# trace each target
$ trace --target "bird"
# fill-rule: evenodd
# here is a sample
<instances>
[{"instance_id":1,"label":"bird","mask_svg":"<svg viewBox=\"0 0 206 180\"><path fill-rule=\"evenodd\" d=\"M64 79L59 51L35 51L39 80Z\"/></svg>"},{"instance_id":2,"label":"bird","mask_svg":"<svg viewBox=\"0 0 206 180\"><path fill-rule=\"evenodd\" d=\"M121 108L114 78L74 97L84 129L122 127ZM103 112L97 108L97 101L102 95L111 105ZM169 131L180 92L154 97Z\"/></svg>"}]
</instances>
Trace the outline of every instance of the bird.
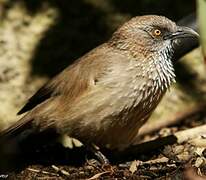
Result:
<instances>
[{"instance_id":1,"label":"bird","mask_svg":"<svg viewBox=\"0 0 206 180\"><path fill-rule=\"evenodd\" d=\"M57 134L58 137L65 135L75 138L88 146L94 145L100 149L105 148L118 151L122 151L133 143L138 132L142 125L147 121L167 90L175 80L174 62L173 57L175 53L174 44L183 38L198 38L198 33L187 27L179 26L171 20L163 16L155 15L144 15L135 17L126 22L116 30L108 41L95 48L78 59L50 80L33 95L18 113L25 115L8 128L0 132L0 139L18 139L18 142L33 136L50 132ZM48 141L52 141L52 136L50 136Z\"/></svg>"}]
</instances>

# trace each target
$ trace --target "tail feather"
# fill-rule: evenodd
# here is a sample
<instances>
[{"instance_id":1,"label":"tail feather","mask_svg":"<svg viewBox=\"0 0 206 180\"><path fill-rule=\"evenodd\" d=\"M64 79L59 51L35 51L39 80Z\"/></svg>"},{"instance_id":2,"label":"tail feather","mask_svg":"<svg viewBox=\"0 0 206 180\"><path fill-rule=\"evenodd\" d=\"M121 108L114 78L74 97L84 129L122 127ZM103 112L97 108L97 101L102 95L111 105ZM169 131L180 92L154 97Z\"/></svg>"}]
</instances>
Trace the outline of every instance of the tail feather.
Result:
<instances>
[{"instance_id":1,"label":"tail feather","mask_svg":"<svg viewBox=\"0 0 206 180\"><path fill-rule=\"evenodd\" d=\"M1 132L0 133L0 142L2 141L11 139L16 138L21 134L23 134L21 133L28 134L24 132L29 132L30 129L30 132L33 128L32 125L33 119L28 118L24 117L23 118L19 120L8 128L4 130Z\"/></svg>"},{"instance_id":2,"label":"tail feather","mask_svg":"<svg viewBox=\"0 0 206 180\"><path fill-rule=\"evenodd\" d=\"M9 170L15 163L18 158L21 157L21 154L25 153L21 150L23 150L22 145L22 141L23 143L25 139L33 133L34 133L34 129L32 126L33 119L28 119L30 118L23 117L15 123L8 128L0 132L0 172L3 171Z\"/></svg>"},{"instance_id":3,"label":"tail feather","mask_svg":"<svg viewBox=\"0 0 206 180\"><path fill-rule=\"evenodd\" d=\"M38 150L40 150L45 147L46 143L51 143L53 139L54 141L57 139L58 135L55 130L55 128L45 128L44 130L40 130L38 126L35 126L33 122L36 120L28 117L30 116L26 116L21 119L12 125L7 129L0 132L0 173L3 168L4 171L7 166L9 170L12 165L13 167L13 162L16 162L16 159L20 158L30 157L30 155Z\"/></svg>"},{"instance_id":4,"label":"tail feather","mask_svg":"<svg viewBox=\"0 0 206 180\"><path fill-rule=\"evenodd\" d=\"M24 117L12 125L7 129L3 130L0 134L0 149L2 149L2 145L5 146L5 144L9 144L10 143L15 144L21 149L29 150L30 149L37 148L45 144L49 143L53 141L54 142L59 136L59 135L54 127L48 127L44 129L41 129L33 123L35 119L31 118L28 116L24 116Z\"/></svg>"}]
</instances>

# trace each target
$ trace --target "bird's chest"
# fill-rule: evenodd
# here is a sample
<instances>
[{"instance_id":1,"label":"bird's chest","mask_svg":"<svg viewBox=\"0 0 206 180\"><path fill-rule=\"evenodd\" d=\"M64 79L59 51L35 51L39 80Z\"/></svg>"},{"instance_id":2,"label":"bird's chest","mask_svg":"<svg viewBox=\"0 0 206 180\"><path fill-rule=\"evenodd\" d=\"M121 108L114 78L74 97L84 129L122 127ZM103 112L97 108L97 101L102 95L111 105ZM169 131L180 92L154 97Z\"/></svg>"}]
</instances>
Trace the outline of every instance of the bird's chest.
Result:
<instances>
[{"instance_id":1,"label":"bird's chest","mask_svg":"<svg viewBox=\"0 0 206 180\"><path fill-rule=\"evenodd\" d=\"M118 93L115 103L113 104L111 114L104 119L106 119L104 122L108 123L107 127L107 131L102 142L104 141L108 148L114 148L123 149L133 142L133 140L137 134L139 129L145 122L149 117L159 102L165 91L147 86L145 86L143 91L139 88L138 88L133 84L126 87L131 90L127 90L127 93Z\"/></svg>"},{"instance_id":2,"label":"bird's chest","mask_svg":"<svg viewBox=\"0 0 206 180\"><path fill-rule=\"evenodd\" d=\"M139 129L145 122L149 117L160 101L166 90L167 89L164 83L163 79L159 79L160 74L156 71L148 71L146 70L142 72L138 69L135 73L135 68L132 73L130 73L134 75L128 75L127 79L118 84L118 89L114 93L113 97L114 101L112 101L111 108L112 110L110 116L109 114L110 121L108 121L109 132L108 142L113 142L110 144L116 144L120 149L125 147L130 144L137 134Z\"/></svg>"},{"instance_id":3,"label":"bird's chest","mask_svg":"<svg viewBox=\"0 0 206 180\"><path fill-rule=\"evenodd\" d=\"M142 116L146 116L155 108L170 85L175 79L174 70L173 72L173 67L170 61L164 61L160 63L158 59L154 61L145 62L140 64L138 63L134 63L127 67L125 71L126 76L121 79L126 78L118 85L119 89L116 95L117 97L117 104L122 103L121 109L124 114L122 121L124 123L129 117L129 120L136 118L137 121L141 119Z\"/></svg>"},{"instance_id":4,"label":"bird's chest","mask_svg":"<svg viewBox=\"0 0 206 180\"><path fill-rule=\"evenodd\" d=\"M150 114L158 104L166 90L166 89L159 86L157 80L155 79L149 78L149 77L145 75L141 77L137 76L135 79L132 79L128 80L118 93L116 97L116 103L119 108L118 112L117 113L118 123L119 123L123 126L129 127L128 124L134 125L140 123L140 121L144 121L148 118Z\"/></svg>"}]
</instances>

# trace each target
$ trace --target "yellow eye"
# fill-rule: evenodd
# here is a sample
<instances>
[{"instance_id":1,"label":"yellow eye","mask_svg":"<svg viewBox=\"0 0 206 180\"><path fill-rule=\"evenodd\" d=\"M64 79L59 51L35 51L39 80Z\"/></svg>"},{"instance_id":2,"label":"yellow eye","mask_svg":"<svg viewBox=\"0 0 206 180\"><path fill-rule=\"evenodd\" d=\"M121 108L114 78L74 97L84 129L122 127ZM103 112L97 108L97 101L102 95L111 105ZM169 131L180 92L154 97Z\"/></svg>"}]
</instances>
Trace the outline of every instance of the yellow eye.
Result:
<instances>
[{"instance_id":1,"label":"yellow eye","mask_svg":"<svg viewBox=\"0 0 206 180\"><path fill-rule=\"evenodd\" d=\"M158 29L155 29L153 32L154 35L156 36L160 36L162 32Z\"/></svg>"}]
</instances>

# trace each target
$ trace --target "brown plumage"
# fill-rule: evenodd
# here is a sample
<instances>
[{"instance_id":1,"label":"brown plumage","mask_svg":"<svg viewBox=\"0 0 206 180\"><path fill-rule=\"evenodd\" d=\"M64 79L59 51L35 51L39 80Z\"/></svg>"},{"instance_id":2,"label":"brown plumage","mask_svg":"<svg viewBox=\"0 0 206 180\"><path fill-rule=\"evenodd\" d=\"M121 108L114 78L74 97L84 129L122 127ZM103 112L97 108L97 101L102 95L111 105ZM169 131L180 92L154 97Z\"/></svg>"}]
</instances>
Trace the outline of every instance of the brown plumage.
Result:
<instances>
[{"instance_id":1,"label":"brown plumage","mask_svg":"<svg viewBox=\"0 0 206 180\"><path fill-rule=\"evenodd\" d=\"M161 16L150 15L148 16L142 16L133 18L117 30L109 41L92 50L51 80L31 97L25 106L20 110L19 114L27 112L27 114L16 123L1 133L0 136L9 138L17 136L23 132L29 131L23 134L37 134L53 128L60 136L66 134L77 139L86 144L93 143L100 147L104 147L121 150L127 147L132 143L140 128L150 116L167 89L175 79L172 58L175 50L172 45L179 38L198 36L192 29L177 26L175 23L166 18Z\"/></svg>"}]
</instances>

